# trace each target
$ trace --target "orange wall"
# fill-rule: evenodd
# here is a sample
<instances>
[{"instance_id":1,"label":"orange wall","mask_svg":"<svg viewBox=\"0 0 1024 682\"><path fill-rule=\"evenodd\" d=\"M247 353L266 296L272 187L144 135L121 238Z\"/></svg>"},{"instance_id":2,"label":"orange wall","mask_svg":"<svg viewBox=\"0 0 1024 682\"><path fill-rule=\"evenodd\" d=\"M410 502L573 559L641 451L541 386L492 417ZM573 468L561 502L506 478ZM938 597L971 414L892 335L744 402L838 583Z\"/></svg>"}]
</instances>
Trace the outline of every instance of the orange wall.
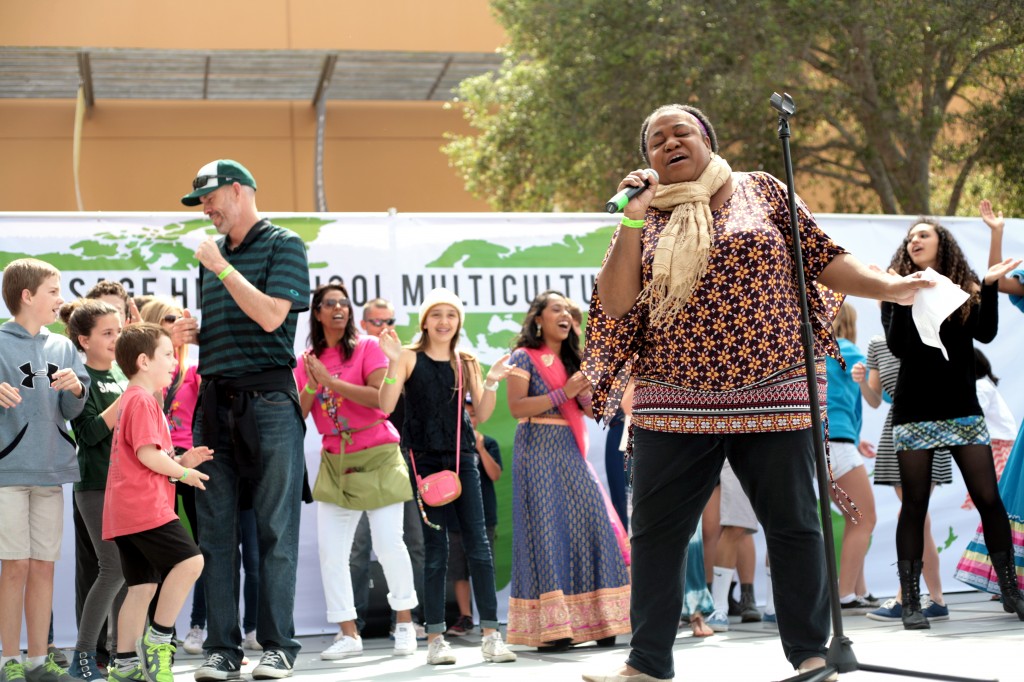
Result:
<instances>
[{"instance_id":1,"label":"orange wall","mask_svg":"<svg viewBox=\"0 0 1024 682\"><path fill-rule=\"evenodd\" d=\"M129 47L171 49L310 49L490 52L505 42L504 32L494 19L487 0L389 0L374 2L346 0L246 0L242 2L192 2L177 0L1 0L0 5L0 45L67 47Z\"/></svg>"},{"instance_id":2,"label":"orange wall","mask_svg":"<svg viewBox=\"0 0 1024 682\"><path fill-rule=\"evenodd\" d=\"M506 37L492 15L487 0L388 0L384 2L354 2L350 0L248 0L243 3L190 3L177 0L33 0L29 2L0 1L0 45L58 47L193 49L381 50L491 52L504 43ZM263 211L312 211L315 113L309 102L116 101L99 99L84 121L80 177L85 210L180 210L178 202L198 168L214 158L235 158L251 169L259 184L258 204ZM470 133L458 110L445 110L440 102L331 102L327 106L324 171L328 208L333 211L485 211L488 205L468 195L440 149L446 132ZM0 100L0 210L77 210L72 171L73 100Z\"/></svg>"},{"instance_id":3,"label":"orange wall","mask_svg":"<svg viewBox=\"0 0 1024 682\"><path fill-rule=\"evenodd\" d=\"M180 210L179 199L202 164L217 158L236 158L252 171L259 185L258 204L263 211L314 211L313 182L315 112L309 103L267 103L100 101L84 122L80 176L84 210L150 211ZM384 211L393 207L401 211L487 211L489 206L468 196L440 149L445 131L468 132L460 114L436 102L364 103L330 102L326 124L324 175L329 211ZM0 210L76 210L72 166L73 101L0 100L0 186Z\"/></svg>"}]
</instances>

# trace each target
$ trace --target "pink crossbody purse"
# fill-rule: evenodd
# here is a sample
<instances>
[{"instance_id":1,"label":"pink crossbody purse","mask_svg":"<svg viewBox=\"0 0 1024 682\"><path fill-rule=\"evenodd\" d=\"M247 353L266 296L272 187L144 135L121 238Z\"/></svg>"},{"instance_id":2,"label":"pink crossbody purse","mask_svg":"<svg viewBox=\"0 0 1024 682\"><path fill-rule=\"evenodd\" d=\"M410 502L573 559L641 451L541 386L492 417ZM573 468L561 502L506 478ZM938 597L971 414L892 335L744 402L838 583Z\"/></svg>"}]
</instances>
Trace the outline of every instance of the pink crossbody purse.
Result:
<instances>
[{"instance_id":1,"label":"pink crossbody purse","mask_svg":"<svg viewBox=\"0 0 1024 682\"><path fill-rule=\"evenodd\" d=\"M410 458L417 483L417 490L423 504L434 507L444 506L458 498L462 491L461 483L458 475L461 452L461 428L463 408L461 403L464 399L462 375L462 360L460 356L456 362L458 370L457 395L461 401L456 412L457 425L456 434L456 470L444 470L421 478L416 470L414 453L410 450Z\"/></svg>"}]
</instances>

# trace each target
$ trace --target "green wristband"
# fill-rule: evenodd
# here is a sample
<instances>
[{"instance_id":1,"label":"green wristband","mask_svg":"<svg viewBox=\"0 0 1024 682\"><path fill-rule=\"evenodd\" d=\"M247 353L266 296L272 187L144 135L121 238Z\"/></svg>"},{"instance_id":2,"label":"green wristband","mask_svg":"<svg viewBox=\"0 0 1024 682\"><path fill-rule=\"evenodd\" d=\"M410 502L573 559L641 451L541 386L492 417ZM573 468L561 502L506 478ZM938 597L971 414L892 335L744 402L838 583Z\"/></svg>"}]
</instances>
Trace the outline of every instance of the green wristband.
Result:
<instances>
[{"instance_id":1,"label":"green wristband","mask_svg":"<svg viewBox=\"0 0 1024 682\"><path fill-rule=\"evenodd\" d=\"M219 280L223 281L231 274L235 271L235 267L230 264L225 268L217 275Z\"/></svg>"},{"instance_id":2,"label":"green wristband","mask_svg":"<svg viewBox=\"0 0 1024 682\"><path fill-rule=\"evenodd\" d=\"M304 392L309 394L311 395L315 395L316 393L316 389L310 390L310 385L308 382L304 387Z\"/></svg>"},{"instance_id":3,"label":"green wristband","mask_svg":"<svg viewBox=\"0 0 1024 682\"><path fill-rule=\"evenodd\" d=\"M189 470L188 468L183 468L183 472L179 479L177 480L184 481L187 477Z\"/></svg>"},{"instance_id":4,"label":"green wristband","mask_svg":"<svg viewBox=\"0 0 1024 682\"><path fill-rule=\"evenodd\" d=\"M396 378L384 376L383 381L386 384L395 384L396 382Z\"/></svg>"},{"instance_id":5,"label":"green wristband","mask_svg":"<svg viewBox=\"0 0 1024 682\"><path fill-rule=\"evenodd\" d=\"M626 218L628 217L623 216L620 222L621 225L625 227L634 229L643 228L645 224L645 221L641 219L637 220Z\"/></svg>"}]
</instances>

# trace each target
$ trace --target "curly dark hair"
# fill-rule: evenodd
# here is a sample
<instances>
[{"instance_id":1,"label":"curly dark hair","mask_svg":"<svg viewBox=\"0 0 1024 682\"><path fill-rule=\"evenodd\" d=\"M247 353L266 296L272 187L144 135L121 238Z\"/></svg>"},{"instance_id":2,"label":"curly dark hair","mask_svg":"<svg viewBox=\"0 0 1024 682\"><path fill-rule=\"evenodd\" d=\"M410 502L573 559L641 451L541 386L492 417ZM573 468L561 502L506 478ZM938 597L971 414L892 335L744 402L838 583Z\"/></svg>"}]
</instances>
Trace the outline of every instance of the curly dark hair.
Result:
<instances>
[{"instance_id":1,"label":"curly dark hair","mask_svg":"<svg viewBox=\"0 0 1024 682\"><path fill-rule=\"evenodd\" d=\"M701 123L711 143L711 150L717 153L719 148L717 136L713 126L703 111L690 105L674 103L660 106L650 113L641 125L639 149L642 157L646 163L650 163L647 148L647 135L649 126L654 117L667 110L680 110L693 116Z\"/></svg>"},{"instance_id":2,"label":"curly dark hair","mask_svg":"<svg viewBox=\"0 0 1024 682\"><path fill-rule=\"evenodd\" d=\"M971 293L971 297L953 314L958 314L962 324L970 315L971 307L977 303L981 296L976 290L980 285L980 279L974 270L970 267L964 254L952 234L934 218L920 216L910 227L900 246L894 254L889 266L900 275L905 276L921 270L911 259L908 250L912 230L920 224L930 225L936 234L938 241L934 270L947 277L963 290Z\"/></svg>"},{"instance_id":3,"label":"curly dark hair","mask_svg":"<svg viewBox=\"0 0 1024 682\"><path fill-rule=\"evenodd\" d=\"M553 297L561 298L568 304L569 300L560 292L553 290L548 290L537 295L531 303L525 318L520 332L512 344L512 348L539 348L545 345L543 340L537 329L536 318L540 316L546 308ZM570 325L569 336L563 341L559 355L569 377L580 369L582 355L580 347L580 340L574 327Z\"/></svg>"},{"instance_id":4,"label":"curly dark hair","mask_svg":"<svg viewBox=\"0 0 1024 682\"><path fill-rule=\"evenodd\" d=\"M344 285L336 282L332 282L320 286L313 292L309 320L310 330L307 342L312 349L315 356L319 357L328 347L322 323L316 319L315 313L318 309L328 291L337 291L350 301L347 306L349 315L345 331L339 343L339 348L344 359L348 360L352 355L358 343L359 333L354 320L354 312L348 292Z\"/></svg>"}]
</instances>

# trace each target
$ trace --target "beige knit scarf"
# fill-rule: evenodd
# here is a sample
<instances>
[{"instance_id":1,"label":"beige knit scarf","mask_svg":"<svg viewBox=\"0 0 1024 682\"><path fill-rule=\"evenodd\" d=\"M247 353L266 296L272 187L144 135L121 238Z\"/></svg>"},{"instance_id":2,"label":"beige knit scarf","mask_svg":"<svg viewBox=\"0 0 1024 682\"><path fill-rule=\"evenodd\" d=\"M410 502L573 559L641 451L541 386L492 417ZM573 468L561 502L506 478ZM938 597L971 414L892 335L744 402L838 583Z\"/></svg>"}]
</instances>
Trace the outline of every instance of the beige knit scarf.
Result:
<instances>
[{"instance_id":1,"label":"beige knit scarf","mask_svg":"<svg viewBox=\"0 0 1024 682\"><path fill-rule=\"evenodd\" d=\"M708 165L697 180L658 186L651 206L660 210L673 210L655 248L651 282L640 297L648 303L651 321L667 320L681 312L693 291L706 272L711 242L711 226L713 219L710 207L710 198L731 178L731 166L721 157L713 153Z\"/></svg>"}]
</instances>

